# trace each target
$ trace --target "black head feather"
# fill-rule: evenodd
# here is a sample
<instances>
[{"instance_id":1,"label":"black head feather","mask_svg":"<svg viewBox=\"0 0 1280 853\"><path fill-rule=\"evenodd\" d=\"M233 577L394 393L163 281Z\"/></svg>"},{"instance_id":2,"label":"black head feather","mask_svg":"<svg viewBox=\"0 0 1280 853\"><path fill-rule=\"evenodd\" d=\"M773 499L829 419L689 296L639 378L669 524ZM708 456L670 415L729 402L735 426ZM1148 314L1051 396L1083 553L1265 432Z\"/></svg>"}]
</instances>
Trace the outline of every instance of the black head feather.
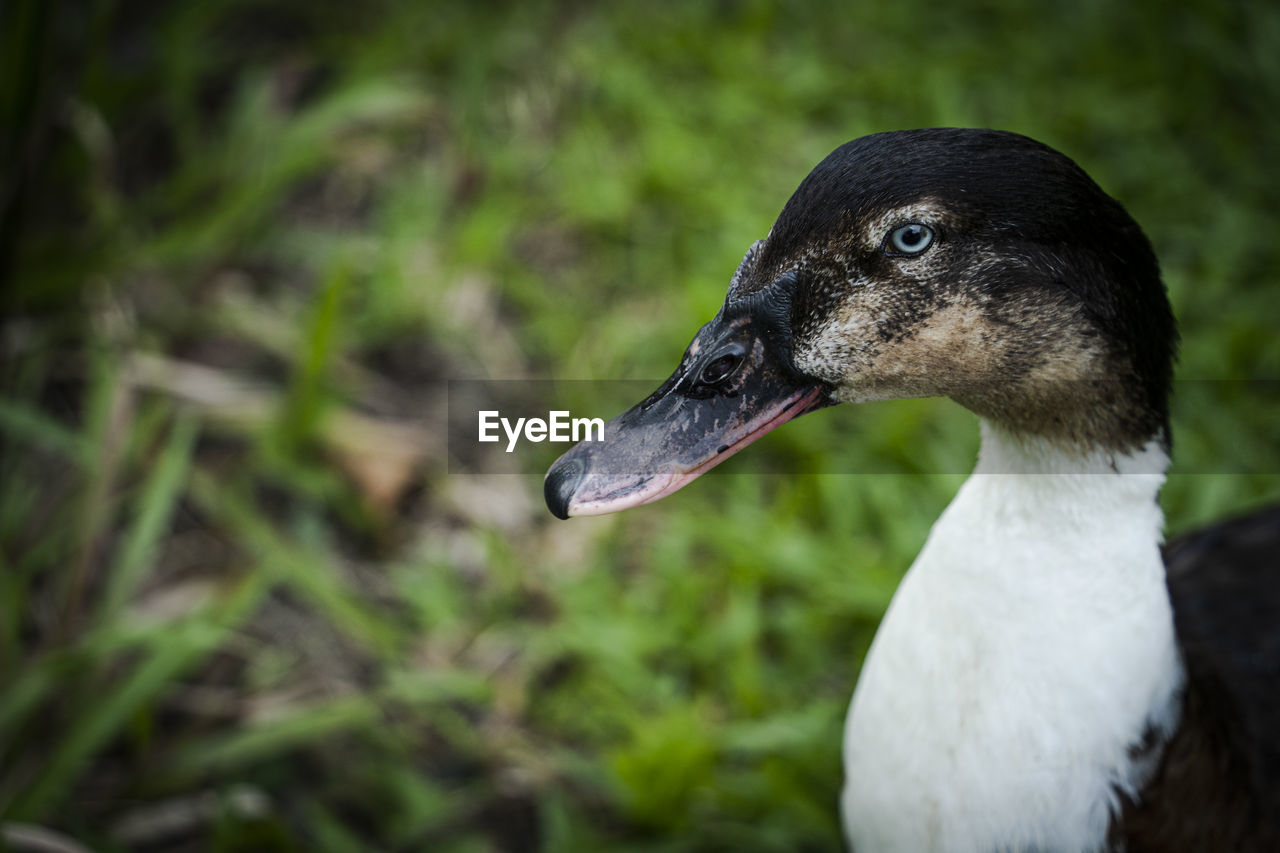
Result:
<instances>
[{"instance_id":1,"label":"black head feather","mask_svg":"<svg viewBox=\"0 0 1280 853\"><path fill-rule=\"evenodd\" d=\"M735 278L731 300L766 288L784 272L799 268L802 277L791 309L798 339L832 312L831 302L844 296L843 283L864 277L881 282L902 276L869 231L889 212L925 203L939 219L950 286L966 288L988 305L997 322L1015 322L1011 312L1072 311L1087 320L1076 329L1106 348L1108 378L1126 384L1134 405L1123 407L1120 444L1135 445L1157 434L1167 442L1167 401L1178 334L1152 247L1135 220L1068 157L1027 137L1003 131L942 128L881 133L856 139L836 149L805 178L783 209L766 242L752 249ZM937 290L944 278L936 275L912 291L913 306L883 326L884 337L899 335L942 297Z\"/></svg>"}]
</instances>

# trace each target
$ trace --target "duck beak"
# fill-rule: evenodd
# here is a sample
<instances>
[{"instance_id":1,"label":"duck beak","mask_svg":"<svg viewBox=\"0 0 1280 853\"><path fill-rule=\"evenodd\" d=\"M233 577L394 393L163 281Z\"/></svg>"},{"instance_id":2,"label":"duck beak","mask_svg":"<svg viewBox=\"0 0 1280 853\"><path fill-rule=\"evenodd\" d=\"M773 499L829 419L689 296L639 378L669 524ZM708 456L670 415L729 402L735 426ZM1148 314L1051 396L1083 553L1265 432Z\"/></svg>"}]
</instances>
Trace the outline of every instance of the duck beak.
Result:
<instances>
[{"instance_id":1,"label":"duck beak","mask_svg":"<svg viewBox=\"0 0 1280 853\"><path fill-rule=\"evenodd\" d=\"M549 510L557 517L603 514L650 503L674 492L783 423L831 403L828 385L798 374L790 365L788 339L779 343L776 325L745 315L726 320L723 313L702 329L689 347L679 368L650 397L604 424L603 440L582 442L560 457L550 468L544 480L544 494Z\"/></svg>"}]
</instances>

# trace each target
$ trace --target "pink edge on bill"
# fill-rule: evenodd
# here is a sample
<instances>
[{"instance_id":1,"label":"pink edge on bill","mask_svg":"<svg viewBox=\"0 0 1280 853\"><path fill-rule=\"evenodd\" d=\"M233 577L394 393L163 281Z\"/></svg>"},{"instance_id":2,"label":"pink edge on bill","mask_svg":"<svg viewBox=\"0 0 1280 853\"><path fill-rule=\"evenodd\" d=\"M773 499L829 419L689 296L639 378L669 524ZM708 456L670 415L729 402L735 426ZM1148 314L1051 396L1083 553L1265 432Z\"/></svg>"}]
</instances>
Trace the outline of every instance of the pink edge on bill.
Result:
<instances>
[{"instance_id":1,"label":"pink edge on bill","mask_svg":"<svg viewBox=\"0 0 1280 853\"><path fill-rule=\"evenodd\" d=\"M785 423L809 411L823 396L825 388L820 386L806 391L797 392L769 408L758 418L747 424L745 431L739 438L732 439L728 449L710 457L693 467L685 470L670 468L656 474L645 483L624 488L602 497L581 501L572 498L566 511L570 517L607 514L654 502L675 492L760 438Z\"/></svg>"}]
</instances>

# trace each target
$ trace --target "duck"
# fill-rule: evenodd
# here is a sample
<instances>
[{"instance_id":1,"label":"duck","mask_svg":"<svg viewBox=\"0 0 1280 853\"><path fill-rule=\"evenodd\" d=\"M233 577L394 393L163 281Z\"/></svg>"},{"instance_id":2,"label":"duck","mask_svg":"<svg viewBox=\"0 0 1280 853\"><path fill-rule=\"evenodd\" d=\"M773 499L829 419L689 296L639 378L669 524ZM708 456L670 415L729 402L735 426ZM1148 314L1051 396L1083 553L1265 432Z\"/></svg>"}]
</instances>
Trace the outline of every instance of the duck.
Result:
<instances>
[{"instance_id":1,"label":"duck","mask_svg":"<svg viewBox=\"0 0 1280 853\"><path fill-rule=\"evenodd\" d=\"M876 133L839 146L803 179L765 238L748 248L716 316L698 331L673 374L646 399L606 423L601 440L579 443L553 463L543 482L547 506L557 518L598 515L650 503L678 490L776 427L828 406L898 398L948 397L977 415L981 439L976 466L938 520L894 593L858 675L845 723L840 813L846 841L856 851L1280 851L1280 509L1272 506L1163 545L1164 521L1158 498L1172 454L1169 407L1178 331L1154 250L1136 221L1067 155L1021 134L989 129L933 128Z\"/></svg>"}]
</instances>

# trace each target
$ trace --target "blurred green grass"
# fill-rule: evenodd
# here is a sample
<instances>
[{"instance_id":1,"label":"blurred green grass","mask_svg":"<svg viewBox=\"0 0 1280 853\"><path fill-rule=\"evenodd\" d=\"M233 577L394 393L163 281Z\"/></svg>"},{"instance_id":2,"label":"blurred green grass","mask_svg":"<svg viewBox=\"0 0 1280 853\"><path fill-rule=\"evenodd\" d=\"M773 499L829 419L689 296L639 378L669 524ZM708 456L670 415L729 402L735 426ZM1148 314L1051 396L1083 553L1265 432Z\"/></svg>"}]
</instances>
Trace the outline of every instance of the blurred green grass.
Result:
<instances>
[{"instance_id":1,"label":"blurred green grass","mask_svg":"<svg viewBox=\"0 0 1280 853\"><path fill-rule=\"evenodd\" d=\"M730 273L809 168L837 144L873 130L934 125L996 126L1031 134L1070 154L1136 215L1156 244L1185 337L1180 374L1192 382L1176 407L1178 466L1172 478L1162 498L1175 531L1280 495L1275 403L1246 382L1280 376L1276 338L1280 11L1268 3L892 4L678 3L556 4L371 2L357 6L252 0L64 6L21 0L3 9L3 320L0 413L0 820L46 826L100 849L837 850L840 724L861 656L895 584L961 477L977 446L972 416L941 400L831 410L790 425L694 488L622 517L555 523L540 506L539 476L451 476L441 435L448 379L662 378L696 328L718 308Z\"/></svg>"}]
</instances>

